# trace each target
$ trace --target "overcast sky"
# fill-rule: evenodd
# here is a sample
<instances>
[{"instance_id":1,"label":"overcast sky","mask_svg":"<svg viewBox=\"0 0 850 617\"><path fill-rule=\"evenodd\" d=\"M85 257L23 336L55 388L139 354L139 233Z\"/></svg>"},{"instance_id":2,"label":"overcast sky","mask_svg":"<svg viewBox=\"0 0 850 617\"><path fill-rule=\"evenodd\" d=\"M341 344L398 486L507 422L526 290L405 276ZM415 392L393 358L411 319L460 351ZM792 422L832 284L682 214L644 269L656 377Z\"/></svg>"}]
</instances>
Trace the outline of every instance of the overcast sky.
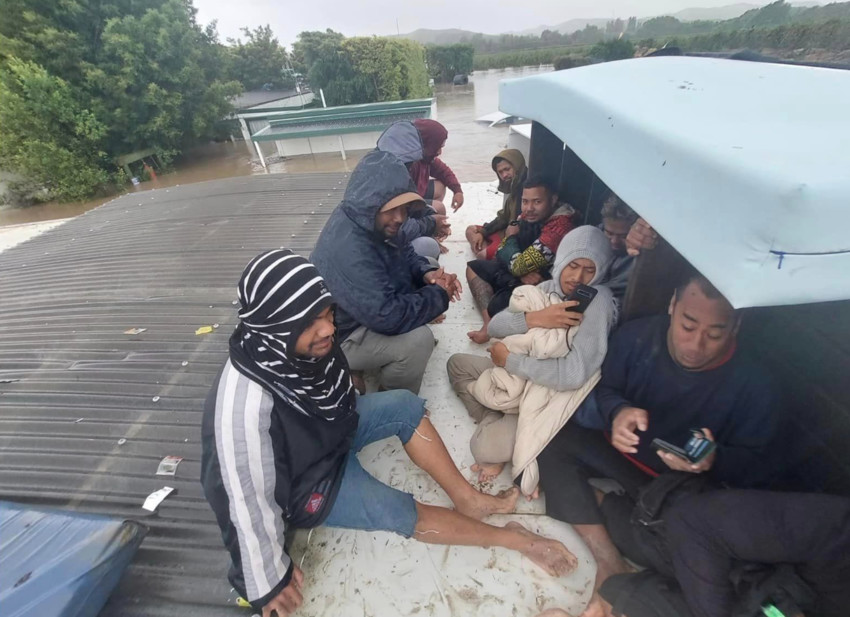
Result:
<instances>
[{"instance_id":1,"label":"overcast sky","mask_svg":"<svg viewBox=\"0 0 850 617\"><path fill-rule=\"evenodd\" d=\"M440 29L456 28L487 33L518 31L543 24L554 25L573 18L647 16L673 13L685 8L700 7L714 7L734 4L736 0L527 0L506 2L502 0L432 0L413 2L406 0L194 0L199 22L204 25L216 19L222 43L229 37L238 37L241 26L255 27L269 23L281 42L289 48L300 31L331 28L348 36L396 34L396 19L400 33L407 33L419 28ZM752 4L766 5L767 0L742 0Z\"/></svg>"}]
</instances>

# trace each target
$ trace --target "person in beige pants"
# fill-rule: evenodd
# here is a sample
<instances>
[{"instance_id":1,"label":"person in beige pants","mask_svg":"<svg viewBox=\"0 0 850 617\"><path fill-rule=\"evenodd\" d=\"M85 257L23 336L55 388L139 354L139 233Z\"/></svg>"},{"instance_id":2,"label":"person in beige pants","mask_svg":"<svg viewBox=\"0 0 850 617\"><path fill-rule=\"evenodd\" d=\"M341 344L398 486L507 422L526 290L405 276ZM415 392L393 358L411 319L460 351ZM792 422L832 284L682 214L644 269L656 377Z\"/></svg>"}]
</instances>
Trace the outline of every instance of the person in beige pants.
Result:
<instances>
[{"instance_id":1,"label":"person in beige pants","mask_svg":"<svg viewBox=\"0 0 850 617\"><path fill-rule=\"evenodd\" d=\"M598 294L582 315L568 310L579 303L572 301L556 302L541 310L524 313L502 311L493 318L488 327L488 334L497 338L526 333L531 328L566 328L581 325L572 341L572 350L564 357L544 360L510 352L503 343L497 342L488 349L490 358L466 354L455 354L448 360L447 371L453 388L471 416L478 425L469 445L476 462L472 470L479 471L479 481L489 480L500 473L505 463L512 460L518 419L517 414L491 410L480 403L470 394L468 388L485 370L498 366L503 367L510 373L560 392L579 388L599 369L607 351L608 335L616 322L617 310L611 291L598 283L606 274L613 255L608 240L600 229L584 225L567 234L558 247L550 279L537 285L545 293L555 294L562 299L568 297L579 284L596 286Z\"/></svg>"}]
</instances>

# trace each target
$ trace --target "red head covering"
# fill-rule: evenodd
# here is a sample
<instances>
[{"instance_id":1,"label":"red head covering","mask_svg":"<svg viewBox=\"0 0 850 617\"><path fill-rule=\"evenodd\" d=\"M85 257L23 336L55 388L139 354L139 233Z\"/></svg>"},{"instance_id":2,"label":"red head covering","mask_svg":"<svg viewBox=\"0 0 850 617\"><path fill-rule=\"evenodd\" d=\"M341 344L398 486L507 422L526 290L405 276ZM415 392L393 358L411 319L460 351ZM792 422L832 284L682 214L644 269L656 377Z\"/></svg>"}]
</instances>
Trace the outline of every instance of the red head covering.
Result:
<instances>
[{"instance_id":1,"label":"red head covering","mask_svg":"<svg viewBox=\"0 0 850 617\"><path fill-rule=\"evenodd\" d=\"M448 130L440 123L431 119L417 119L412 122L419 132L423 143L423 160L430 162L435 158L448 137Z\"/></svg>"}]
</instances>

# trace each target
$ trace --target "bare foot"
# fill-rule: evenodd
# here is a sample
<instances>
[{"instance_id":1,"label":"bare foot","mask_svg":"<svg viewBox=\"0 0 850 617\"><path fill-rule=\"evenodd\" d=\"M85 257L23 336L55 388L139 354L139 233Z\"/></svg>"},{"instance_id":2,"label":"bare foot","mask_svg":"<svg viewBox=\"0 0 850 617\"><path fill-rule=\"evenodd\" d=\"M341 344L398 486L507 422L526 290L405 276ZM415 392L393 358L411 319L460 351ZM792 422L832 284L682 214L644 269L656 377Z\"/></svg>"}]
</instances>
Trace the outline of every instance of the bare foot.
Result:
<instances>
[{"instance_id":1,"label":"bare foot","mask_svg":"<svg viewBox=\"0 0 850 617\"><path fill-rule=\"evenodd\" d=\"M569 613L568 613L562 609L549 609L540 614L536 617L571 617Z\"/></svg>"},{"instance_id":2,"label":"bare foot","mask_svg":"<svg viewBox=\"0 0 850 617\"><path fill-rule=\"evenodd\" d=\"M482 464L476 463L471 466L471 470L474 472L478 472L478 481L483 483L490 481L500 474L503 469L505 464L504 463Z\"/></svg>"},{"instance_id":3,"label":"bare foot","mask_svg":"<svg viewBox=\"0 0 850 617\"><path fill-rule=\"evenodd\" d=\"M351 380L356 390L363 396L366 392L366 387L364 377L362 371L356 371L352 370L350 373Z\"/></svg>"},{"instance_id":4,"label":"bare foot","mask_svg":"<svg viewBox=\"0 0 850 617\"><path fill-rule=\"evenodd\" d=\"M433 324L439 324L443 322L446 318L446 314L445 313L440 315L434 319L429 323Z\"/></svg>"},{"instance_id":5,"label":"bare foot","mask_svg":"<svg viewBox=\"0 0 850 617\"><path fill-rule=\"evenodd\" d=\"M580 617L612 617L612 605L599 596L595 591L587 607Z\"/></svg>"},{"instance_id":6,"label":"bare foot","mask_svg":"<svg viewBox=\"0 0 850 617\"><path fill-rule=\"evenodd\" d=\"M445 245L438 241L439 249L440 247L440 252L441 254L445 254L449 252L449 248L445 246Z\"/></svg>"},{"instance_id":7,"label":"bare foot","mask_svg":"<svg viewBox=\"0 0 850 617\"><path fill-rule=\"evenodd\" d=\"M501 514L514 513L520 492L516 487L512 487L495 495L489 495L473 489L469 498L455 503L457 511L464 515L474 519L481 520L492 514Z\"/></svg>"},{"instance_id":8,"label":"bare foot","mask_svg":"<svg viewBox=\"0 0 850 617\"><path fill-rule=\"evenodd\" d=\"M480 329L482 330L470 331L466 334L472 341L476 343L481 344L487 343L490 339L489 335L486 332L486 330Z\"/></svg>"},{"instance_id":9,"label":"bare foot","mask_svg":"<svg viewBox=\"0 0 850 617\"><path fill-rule=\"evenodd\" d=\"M540 536L526 529L516 522L510 522L505 525L505 529L511 529L524 537L526 541L525 545L518 549L521 553L543 569L552 576L561 576L575 570L578 564L577 559L561 542Z\"/></svg>"},{"instance_id":10,"label":"bare foot","mask_svg":"<svg viewBox=\"0 0 850 617\"><path fill-rule=\"evenodd\" d=\"M540 497L540 490L538 485L531 494L526 496L527 501L531 501Z\"/></svg>"}]
</instances>

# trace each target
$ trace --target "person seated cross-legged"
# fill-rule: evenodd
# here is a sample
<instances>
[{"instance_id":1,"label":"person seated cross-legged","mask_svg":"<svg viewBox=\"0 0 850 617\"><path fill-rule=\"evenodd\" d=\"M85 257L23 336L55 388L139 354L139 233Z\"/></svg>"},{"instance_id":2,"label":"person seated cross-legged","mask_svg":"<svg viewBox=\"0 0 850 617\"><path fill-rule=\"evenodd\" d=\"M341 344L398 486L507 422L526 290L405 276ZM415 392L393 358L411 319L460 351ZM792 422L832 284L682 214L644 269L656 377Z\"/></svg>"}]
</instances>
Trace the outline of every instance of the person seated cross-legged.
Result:
<instances>
[{"instance_id":1,"label":"person seated cross-legged","mask_svg":"<svg viewBox=\"0 0 850 617\"><path fill-rule=\"evenodd\" d=\"M335 302L317 269L303 258L285 249L260 254L246 267L238 286L240 321L230 340L230 354L210 393L204 410L202 476L203 491L215 514L233 562L229 581L265 617L287 617L302 603L303 574L288 555L284 543L285 527L308 528L321 525L368 530L387 530L428 543L502 547L518 551L555 577L575 569L577 559L559 542L536 535L513 521L501 528L481 522L490 514L513 512L519 494L515 488L496 496L479 492L461 475L428 417L423 400L405 389L356 396L346 360L335 335ZM445 490L456 509L425 505L371 477L361 466L356 455L367 443L398 436L411 460L430 475Z\"/></svg>"},{"instance_id":2,"label":"person seated cross-legged","mask_svg":"<svg viewBox=\"0 0 850 617\"><path fill-rule=\"evenodd\" d=\"M499 474L507 462L513 461L515 478L523 470L522 463L529 460L528 453L536 451L552 437L573 412L580 415L596 413L593 392L587 393L599 379L599 371L606 354L609 335L617 320L616 306L611 291L601 284L613 255L603 231L592 226L580 226L566 235L558 246L551 279L531 288L526 286L516 287L511 303L519 305L524 299L543 296L539 304L515 310L513 306L497 314L489 324L488 333L505 341L495 343L489 348L490 358L461 353L449 357L447 369L452 387L478 426L470 443L480 480L485 481ZM596 295L582 314L572 310L579 302L567 299L581 284L595 287ZM533 495L534 481L528 477L523 480L524 492Z\"/></svg>"},{"instance_id":3,"label":"person seated cross-legged","mask_svg":"<svg viewBox=\"0 0 850 617\"><path fill-rule=\"evenodd\" d=\"M470 290L483 318L482 328L466 333L472 341L481 344L488 341L487 327L491 318L508 306L513 289L521 285L536 285L547 279L559 244L566 234L575 227L575 210L567 204L559 204L557 192L552 182L543 177L533 177L527 179L523 186L520 217L509 224L494 260L478 259L468 262L466 274Z\"/></svg>"}]
</instances>

